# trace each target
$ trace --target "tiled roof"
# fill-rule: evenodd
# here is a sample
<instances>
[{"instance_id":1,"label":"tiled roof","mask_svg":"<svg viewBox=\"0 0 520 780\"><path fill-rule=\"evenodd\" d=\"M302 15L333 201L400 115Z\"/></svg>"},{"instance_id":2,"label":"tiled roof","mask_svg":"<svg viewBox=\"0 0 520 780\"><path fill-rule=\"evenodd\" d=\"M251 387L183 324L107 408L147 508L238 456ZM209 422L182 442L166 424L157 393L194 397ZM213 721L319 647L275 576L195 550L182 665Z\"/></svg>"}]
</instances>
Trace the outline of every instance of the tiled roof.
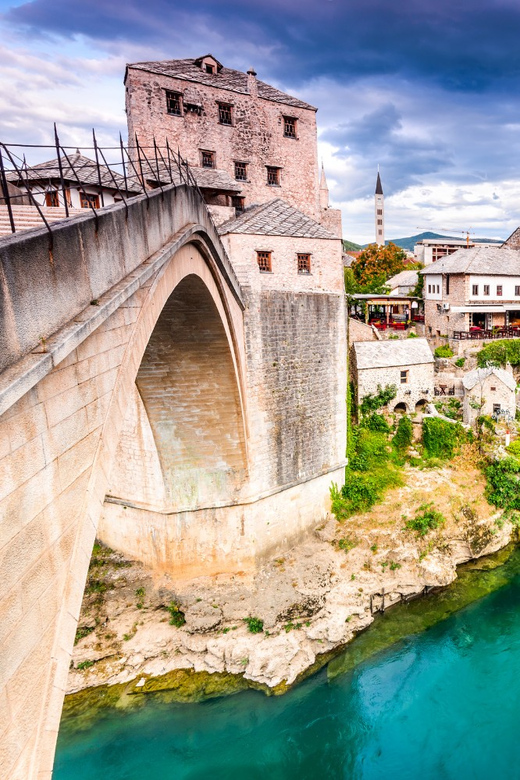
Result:
<instances>
[{"instance_id":1,"label":"tiled roof","mask_svg":"<svg viewBox=\"0 0 520 780\"><path fill-rule=\"evenodd\" d=\"M434 357L426 339L422 338L415 339L389 340L362 342L355 342L353 345L356 357L356 364L358 369L367 369L433 363Z\"/></svg>"},{"instance_id":2,"label":"tiled roof","mask_svg":"<svg viewBox=\"0 0 520 780\"><path fill-rule=\"evenodd\" d=\"M64 181L73 184L79 182L84 185L99 186L97 163L77 152L68 156L71 165L63 155L61 159ZM23 169L23 180L17 173L12 171L7 175L10 181L21 184L28 180L33 182L40 181L47 182L51 181L55 183L60 181L60 175L58 158L28 167ZM116 184L119 189L125 191L125 184L124 177L117 172L103 165L100 165L100 174L102 186L111 189L116 189ZM127 192L141 192L141 186L133 184L128 180L127 185Z\"/></svg>"},{"instance_id":3,"label":"tiled roof","mask_svg":"<svg viewBox=\"0 0 520 780\"><path fill-rule=\"evenodd\" d=\"M465 374L462 380L464 387L468 390L470 390L491 375L495 376L503 382L508 387L513 391L516 389L516 381L511 372L497 367L489 367L485 368L476 369Z\"/></svg>"},{"instance_id":4,"label":"tiled roof","mask_svg":"<svg viewBox=\"0 0 520 780\"><path fill-rule=\"evenodd\" d=\"M418 275L417 270L404 270L395 275L386 281L385 285L393 289L399 286L416 286L418 279Z\"/></svg>"},{"instance_id":5,"label":"tiled roof","mask_svg":"<svg viewBox=\"0 0 520 780\"><path fill-rule=\"evenodd\" d=\"M520 227L517 227L513 232L504 242L501 246L504 247L518 249L520 245Z\"/></svg>"},{"instance_id":6,"label":"tiled roof","mask_svg":"<svg viewBox=\"0 0 520 780\"><path fill-rule=\"evenodd\" d=\"M334 239L335 236L318 223L282 199L277 198L265 204L249 207L238 218L230 220L219 227L219 234L234 233L311 238L328 239Z\"/></svg>"},{"instance_id":7,"label":"tiled roof","mask_svg":"<svg viewBox=\"0 0 520 780\"><path fill-rule=\"evenodd\" d=\"M195 64L196 59L181 59L155 62L143 62L128 64L128 68L137 69L183 80L200 83L209 86L224 89L243 94L248 94L248 78L246 73L228 68L222 67L219 72L211 74L204 71ZM260 98L300 108L316 110L313 106L299 99L287 94L264 82L257 80L258 94Z\"/></svg>"},{"instance_id":8,"label":"tiled roof","mask_svg":"<svg viewBox=\"0 0 520 780\"><path fill-rule=\"evenodd\" d=\"M520 251L498 246L494 247L481 247L475 246L468 249L461 249L452 254L441 259L421 270L420 273L424 275L441 274L470 274L516 276L520 276Z\"/></svg>"},{"instance_id":9,"label":"tiled roof","mask_svg":"<svg viewBox=\"0 0 520 780\"><path fill-rule=\"evenodd\" d=\"M189 167L196 181L200 188L205 189L210 189L233 192L240 192L242 188L240 184L233 180L227 172L219 169L212 169L197 167Z\"/></svg>"}]
</instances>

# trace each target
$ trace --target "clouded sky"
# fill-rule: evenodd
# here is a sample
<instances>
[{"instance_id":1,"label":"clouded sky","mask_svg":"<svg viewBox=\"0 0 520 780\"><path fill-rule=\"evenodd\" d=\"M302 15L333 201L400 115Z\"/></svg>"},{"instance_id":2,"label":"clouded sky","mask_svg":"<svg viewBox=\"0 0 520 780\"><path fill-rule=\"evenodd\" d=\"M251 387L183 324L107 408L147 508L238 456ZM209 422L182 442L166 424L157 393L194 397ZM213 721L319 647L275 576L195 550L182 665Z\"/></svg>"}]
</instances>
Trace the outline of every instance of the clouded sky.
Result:
<instances>
[{"instance_id":1,"label":"clouded sky","mask_svg":"<svg viewBox=\"0 0 520 780\"><path fill-rule=\"evenodd\" d=\"M472 231L479 236L507 237L520 222L520 0L241 0L91 0L82 3L75 0L0 0L0 139L7 142L47 143L52 141L52 122L57 120L64 143L89 145L92 125L103 144L111 144L126 127L122 79L126 62L199 56L210 51L226 66L245 70L253 64L259 77L318 106L319 146L328 177L332 201L343 210L344 236L362 242L373 240L373 194L378 163L385 193L387 239L427 230Z\"/></svg>"}]
</instances>

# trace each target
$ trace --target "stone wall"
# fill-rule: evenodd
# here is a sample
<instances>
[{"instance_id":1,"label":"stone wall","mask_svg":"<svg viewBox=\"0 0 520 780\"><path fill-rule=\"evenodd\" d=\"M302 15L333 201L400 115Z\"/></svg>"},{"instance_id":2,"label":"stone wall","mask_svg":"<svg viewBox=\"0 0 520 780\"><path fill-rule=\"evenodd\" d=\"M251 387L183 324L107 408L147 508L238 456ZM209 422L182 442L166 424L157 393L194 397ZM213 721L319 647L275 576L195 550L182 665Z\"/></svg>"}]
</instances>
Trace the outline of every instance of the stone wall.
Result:
<instances>
[{"instance_id":1,"label":"stone wall","mask_svg":"<svg viewBox=\"0 0 520 780\"><path fill-rule=\"evenodd\" d=\"M495 375L491 374L485 378L482 382L477 383L471 390L464 389L463 412L464 423L473 424L480 415L486 415L491 416L494 412L493 406L497 404L500 405L502 411L508 411L513 420L515 417L516 406L515 397L515 392L508 387ZM471 403L480 405L477 409L472 407Z\"/></svg>"},{"instance_id":2,"label":"stone wall","mask_svg":"<svg viewBox=\"0 0 520 780\"><path fill-rule=\"evenodd\" d=\"M434 373L434 363L378 368L373 368L357 370L354 357L353 366L353 372L357 388L357 400L359 404L366 395L378 393L378 387L384 388L389 385L394 385L397 389L397 396L389 403L389 409L393 410L397 404L405 404L407 413L415 412L415 407L418 402L433 400ZM401 384L400 370L408 370L408 380L407 384Z\"/></svg>"},{"instance_id":3,"label":"stone wall","mask_svg":"<svg viewBox=\"0 0 520 780\"><path fill-rule=\"evenodd\" d=\"M350 345L360 341L368 341L381 340L381 336L374 327L352 317L349 317L348 322L348 340Z\"/></svg>"},{"instance_id":4,"label":"stone wall","mask_svg":"<svg viewBox=\"0 0 520 780\"><path fill-rule=\"evenodd\" d=\"M298 107L265 99L253 94L244 94L167 76L160 75L129 67L126 80L126 104L129 138L132 144L136 132L142 145L151 145L154 135L160 144L167 138L173 150L179 148L182 156L193 166L201 166L201 149L215 152L215 167L225 171L235 179L234 161L247 162L247 181L239 181L246 206L281 197L315 219L320 221L317 155L317 136L315 110ZM165 89L184 93L188 90L196 90L203 108L202 113L187 112L183 117L167 114ZM233 126L219 124L218 101L233 104ZM283 115L297 118L297 139L284 137ZM280 186L268 186L266 166L280 167Z\"/></svg>"}]
</instances>

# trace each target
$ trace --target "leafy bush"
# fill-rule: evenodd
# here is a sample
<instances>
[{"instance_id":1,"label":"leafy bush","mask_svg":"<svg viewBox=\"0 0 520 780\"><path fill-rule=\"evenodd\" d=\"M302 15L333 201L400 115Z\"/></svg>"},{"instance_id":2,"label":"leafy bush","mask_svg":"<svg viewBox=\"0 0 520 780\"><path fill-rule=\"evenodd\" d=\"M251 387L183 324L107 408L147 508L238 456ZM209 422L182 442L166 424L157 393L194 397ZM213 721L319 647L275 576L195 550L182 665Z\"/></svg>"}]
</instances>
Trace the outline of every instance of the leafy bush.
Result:
<instances>
[{"instance_id":1,"label":"leafy bush","mask_svg":"<svg viewBox=\"0 0 520 780\"><path fill-rule=\"evenodd\" d=\"M466 439L466 434L464 429L459 423L450 423L437 417L423 418L422 428L423 442L428 457L432 457L450 459L453 457L461 442Z\"/></svg>"},{"instance_id":2,"label":"leafy bush","mask_svg":"<svg viewBox=\"0 0 520 780\"><path fill-rule=\"evenodd\" d=\"M520 366L520 343L516 340L497 340L487 345L478 353L477 357L478 367L494 366L503 367L509 362L512 366Z\"/></svg>"},{"instance_id":3,"label":"leafy bush","mask_svg":"<svg viewBox=\"0 0 520 780\"><path fill-rule=\"evenodd\" d=\"M172 601L167 608L170 614L170 618L169 623L176 627L182 627L186 622L184 613L176 602Z\"/></svg>"},{"instance_id":4,"label":"leafy bush","mask_svg":"<svg viewBox=\"0 0 520 780\"><path fill-rule=\"evenodd\" d=\"M256 617L249 617L242 620L247 624L249 632L255 634L263 632L263 624L264 626L263 620Z\"/></svg>"},{"instance_id":5,"label":"leafy bush","mask_svg":"<svg viewBox=\"0 0 520 780\"><path fill-rule=\"evenodd\" d=\"M398 470L389 466L372 470L368 473L356 472L348 470L346 476L345 483L339 492L337 503L333 501L332 511L336 514L338 519L344 519L354 513L366 511L383 498L384 493L388 488L399 486L402 482Z\"/></svg>"},{"instance_id":6,"label":"leafy bush","mask_svg":"<svg viewBox=\"0 0 520 780\"><path fill-rule=\"evenodd\" d=\"M464 367L464 366L466 359L465 357L460 357L455 361L455 365L460 368Z\"/></svg>"},{"instance_id":7,"label":"leafy bush","mask_svg":"<svg viewBox=\"0 0 520 780\"><path fill-rule=\"evenodd\" d=\"M520 510L520 461L514 457L509 457L493 463L485 469L485 474L488 482L486 490L486 495L490 503L498 507L511 510Z\"/></svg>"},{"instance_id":8,"label":"leafy bush","mask_svg":"<svg viewBox=\"0 0 520 780\"><path fill-rule=\"evenodd\" d=\"M352 470L365 472L384 463L389 458L387 436L379 431L371 431L360 426L353 432L355 453L350 462L350 467Z\"/></svg>"},{"instance_id":9,"label":"leafy bush","mask_svg":"<svg viewBox=\"0 0 520 780\"><path fill-rule=\"evenodd\" d=\"M454 354L452 349L448 345L444 345L436 348L433 355L437 358L451 358Z\"/></svg>"},{"instance_id":10,"label":"leafy bush","mask_svg":"<svg viewBox=\"0 0 520 780\"><path fill-rule=\"evenodd\" d=\"M377 394L370 394L364 397L360 405L360 410L363 415L366 415L379 409L386 405L396 397L397 389L395 385L386 386L383 390L379 384Z\"/></svg>"},{"instance_id":11,"label":"leafy bush","mask_svg":"<svg viewBox=\"0 0 520 780\"><path fill-rule=\"evenodd\" d=\"M508 447L507 446L507 451L511 454L515 456L520 459L520 439L515 439L517 440L512 441Z\"/></svg>"},{"instance_id":12,"label":"leafy bush","mask_svg":"<svg viewBox=\"0 0 520 780\"><path fill-rule=\"evenodd\" d=\"M414 518L406 521L405 528L416 532L417 536L424 537L430 531L438 528L445 524L446 518L439 512L435 510L433 502L421 504Z\"/></svg>"},{"instance_id":13,"label":"leafy bush","mask_svg":"<svg viewBox=\"0 0 520 780\"><path fill-rule=\"evenodd\" d=\"M406 452L412 441L413 425L409 417L405 415L399 419L396 432L392 440L392 445L396 451L402 453Z\"/></svg>"},{"instance_id":14,"label":"leafy bush","mask_svg":"<svg viewBox=\"0 0 520 780\"><path fill-rule=\"evenodd\" d=\"M407 338L409 339L413 338L417 338L418 337L416 333L414 331L410 331L409 333L408 331Z\"/></svg>"},{"instance_id":15,"label":"leafy bush","mask_svg":"<svg viewBox=\"0 0 520 780\"><path fill-rule=\"evenodd\" d=\"M390 433L390 426L389 424L383 415L377 413L373 413L362 419L361 426L371 431L375 432L379 432L387 434Z\"/></svg>"}]
</instances>

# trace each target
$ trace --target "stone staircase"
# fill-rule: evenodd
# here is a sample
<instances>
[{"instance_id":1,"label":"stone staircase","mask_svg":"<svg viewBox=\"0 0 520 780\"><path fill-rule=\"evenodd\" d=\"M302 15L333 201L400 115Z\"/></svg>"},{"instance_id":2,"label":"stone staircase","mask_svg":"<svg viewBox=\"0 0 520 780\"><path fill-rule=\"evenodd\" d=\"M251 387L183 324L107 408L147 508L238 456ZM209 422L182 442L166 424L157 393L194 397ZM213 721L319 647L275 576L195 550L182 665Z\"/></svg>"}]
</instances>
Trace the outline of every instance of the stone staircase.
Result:
<instances>
[{"instance_id":1,"label":"stone staircase","mask_svg":"<svg viewBox=\"0 0 520 780\"><path fill-rule=\"evenodd\" d=\"M16 232L45 226L36 207L28 205L13 205L12 208ZM64 207L45 207L41 206L42 212L49 223L66 219L66 215ZM8 235L12 234L7 206L0 204L0 236ZM85 213L85 209L69 207L69 216Z\"/></svg>"}]
</instances>

